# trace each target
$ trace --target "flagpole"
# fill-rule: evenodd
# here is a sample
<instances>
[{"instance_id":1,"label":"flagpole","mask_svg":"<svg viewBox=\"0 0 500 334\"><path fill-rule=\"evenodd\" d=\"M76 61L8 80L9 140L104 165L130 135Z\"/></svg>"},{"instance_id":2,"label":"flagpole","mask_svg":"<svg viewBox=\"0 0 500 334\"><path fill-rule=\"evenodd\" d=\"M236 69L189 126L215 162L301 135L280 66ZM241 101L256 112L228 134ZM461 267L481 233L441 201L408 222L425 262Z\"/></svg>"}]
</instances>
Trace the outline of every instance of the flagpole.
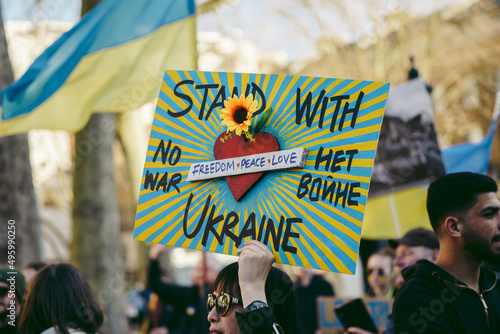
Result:
<instances>
[{"instance_id":1,"label":"flagpole","mask_svg":"<svg viewBox=\"0 0 500 334\"><path fill-rule=\"evenodd\" d=\"M396 205L393 194L392 192L387 195L387 196L391 213L393 219L393 223L397 239L398 237L399 239L402 235L401 227L398 213Z\"/></svg>"}]
</instances>

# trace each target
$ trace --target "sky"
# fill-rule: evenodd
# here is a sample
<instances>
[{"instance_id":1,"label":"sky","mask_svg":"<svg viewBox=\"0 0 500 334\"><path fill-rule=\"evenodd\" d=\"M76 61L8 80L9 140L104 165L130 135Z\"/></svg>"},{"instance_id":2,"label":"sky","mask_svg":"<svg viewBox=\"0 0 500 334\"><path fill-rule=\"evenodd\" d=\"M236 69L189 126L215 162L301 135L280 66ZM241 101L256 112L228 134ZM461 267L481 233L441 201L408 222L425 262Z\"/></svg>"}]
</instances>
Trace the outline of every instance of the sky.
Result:
<instances>
[{"instance_id":1,"label":"sky","mask_svg":"<svg viewBox=\"0 0 500 334\"><path fill-rule=\"evenodd\" d=\"M214 12L197 16L197 30L217 32L227 36L253 42L257 48L266 51L286 51L292 61L316 54L316 40L320 37L333 37L348 41L354 40L365 34L373 33L374 21L368 18L382 19L387 13L399 9L408 9L419 15L424 15L435 9L439 9L451 4L470 0L355 0L336 0L344 4L345 11L340 11L330 3L334 1L316 0L231 0L221 6ZM34 24L46 20L76 22L80 19L81 0L1 0L4 20L28 20ZM208 0L195 0L198 5ZM366 11L371 8L371 15ZM370 3L375 5L370 7Z\"/></svg>"},{"instance_id":2,"label":"sky","mask_svg":"<svg viewBox=\"0 0 500 334\"><path fill-rule=\"evenodd\" d=\"M70 22L76 22L80 19L81 0L1 0L2 6L3 21L14 20L30 21L35 24L42 21L52 20Z\"/></svg>"},{"instance_id":3,"label":"sky","mask_svg":"<svg viewBox=\"0 0 500 334\"><path fill-rule=\"evenodd\" d=\"M197 20L198 30L220 32L226 35L253 42L260 49L270 51L284 50L288 53L290 60L307 57L316 53L316 40L321 37L332 37L347 41L353 41L363 35L373 33L373 21L369 18L381 19L392 11L401 10L411 11L416 15L425 15L436 9L467 0L315 0L235 0L221 6L216 12L198 16ZM334 2L340 3L344 11L338 9Z\"/></svg>"}]
</instances>

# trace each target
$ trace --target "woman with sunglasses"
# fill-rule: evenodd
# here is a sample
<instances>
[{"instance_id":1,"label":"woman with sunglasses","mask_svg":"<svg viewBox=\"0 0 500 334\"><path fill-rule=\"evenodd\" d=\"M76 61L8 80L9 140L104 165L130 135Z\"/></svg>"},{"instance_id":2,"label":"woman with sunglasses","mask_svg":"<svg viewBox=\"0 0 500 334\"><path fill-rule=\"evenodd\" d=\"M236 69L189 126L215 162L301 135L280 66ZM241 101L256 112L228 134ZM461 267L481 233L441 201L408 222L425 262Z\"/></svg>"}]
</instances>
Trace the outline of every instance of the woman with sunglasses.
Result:
<instances>
[{"instance_id":1,"label":"woman with sunglasses","mask_svg":"<svg viewBox=\"0 0 500 334\"><path fill-rule=\"evenodd\" d=\"M103 322L103 314L100 307L94 299L88 285L79 271L73 266L69 264L57 264L46 266L38 272L30 282L23 307L19 328L19 334L94 334Z\"/></svg>"},{"instance_id":2,"label":"woman with sunglasses","mask_svg":"<svg viewBox=\"0 0 500 334\"><path fill-rule=\"evenodd\" d=\"M208 319L211 324L210 333L224 334L271 333L275 334L284 333L290 334L299 333L299 323L295 305L295 297L293 291L293 284L289 276L281 270L272 266L274 260L274 256L268 247L259 241L252 240L244 243L244 247L237 251L240 255L238 262L230 264L221 270L215 282L215 292L208 295Z\"/></svg>"}]
</instances>

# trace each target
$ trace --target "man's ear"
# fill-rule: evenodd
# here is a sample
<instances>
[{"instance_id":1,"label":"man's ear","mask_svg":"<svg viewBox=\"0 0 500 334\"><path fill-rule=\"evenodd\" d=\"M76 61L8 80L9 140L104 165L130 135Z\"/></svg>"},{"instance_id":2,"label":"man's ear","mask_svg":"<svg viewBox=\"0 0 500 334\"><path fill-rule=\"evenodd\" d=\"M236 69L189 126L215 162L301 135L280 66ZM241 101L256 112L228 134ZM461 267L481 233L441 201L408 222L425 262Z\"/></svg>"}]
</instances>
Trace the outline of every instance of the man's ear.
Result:
<instances>
[{"instance_id":1,"label":"man's ear","mask_svg":"<svg viewBox=\"0 0 500 334\"><path fill-rule=\"evenodd\" d=\"M450 235L450 236L458 238L462 236L462 225L456 217L450 216L446 218L443 224L443 226L444 232Z\"/></svg>"}]
</instances>

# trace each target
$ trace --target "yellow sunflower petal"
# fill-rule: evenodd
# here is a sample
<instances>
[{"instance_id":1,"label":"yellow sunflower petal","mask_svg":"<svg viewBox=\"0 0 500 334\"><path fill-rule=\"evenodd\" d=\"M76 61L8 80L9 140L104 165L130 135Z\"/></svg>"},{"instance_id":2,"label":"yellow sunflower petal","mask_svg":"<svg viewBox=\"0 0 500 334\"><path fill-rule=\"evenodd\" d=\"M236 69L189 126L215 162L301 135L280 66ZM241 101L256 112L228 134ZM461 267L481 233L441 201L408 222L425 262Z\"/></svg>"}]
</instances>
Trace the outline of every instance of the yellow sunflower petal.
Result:
<instances>
[{"instance_id":1,"label":"yellow sunflower petal","mask_svg":"<svg viewBox=\"0 0 500 334\"><path fill-rule=\"evenodd\" d=\"M252 113L256 110L258 105L258 101L256 100L254 100L251 104L249 109L251 109Z\"/></svg>"},{"instance_id":2,"label":"yellow sunflower petal","mask_svg":"<svg viewBox=\"0 0 500 334\"><path fill-rule=\"evenodd\" d=\"M252 105L253 99L253 94L251 94L247 96L245 100L245 105L247 108L250 107L251 103Z\"/></svg>"},{"instance_id":3,"label":"yellow sunflower petal","mask_svg":"<svg viewBox=\"0 0 500 334\"><path fill-rule=\"evenodd\" d=\"M238 123L234 122L234 120L231 120L227 121L227 126L228 126L234 129L234 128L238 126Z\"/></svg>"}]
</instances>

